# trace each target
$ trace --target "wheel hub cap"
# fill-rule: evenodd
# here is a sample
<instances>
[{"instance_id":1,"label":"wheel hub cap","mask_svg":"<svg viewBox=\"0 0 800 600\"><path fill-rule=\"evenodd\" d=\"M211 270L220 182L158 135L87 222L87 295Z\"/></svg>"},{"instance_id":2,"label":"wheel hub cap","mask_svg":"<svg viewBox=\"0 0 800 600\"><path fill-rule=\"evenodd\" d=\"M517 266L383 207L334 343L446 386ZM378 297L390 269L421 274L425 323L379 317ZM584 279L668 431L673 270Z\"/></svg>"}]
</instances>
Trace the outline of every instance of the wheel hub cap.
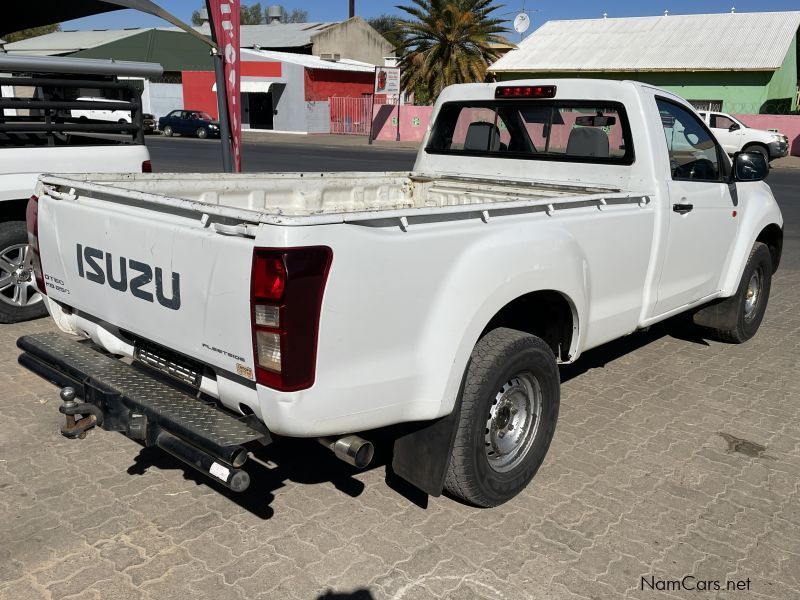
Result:
<instances>
[{"instance_id":1,"label":"wheel hub cap","mask_svg":"<svg viewBox=\"0 0 800 600\"><path fill-rule=\"evenodd\" d=\"M17 307L27 307L42 301L41 295L33 285L33 270L32 253L27 244L17 244L0 250L0 302Z\"/></svg>"},{"instance_id":2,"label":"wheel hub cap","mask_svg":"<svg viewBox=\"0 0 800 600\"><path fill-rule=\"evenodd\" d=\"M515 467L526 455L536 436L541 415L541 389L535 377L529 373L523 373L509 379L495 395L485 427L485 450L490 467L497 472L506 472Z\"/></svg>"},{"instance_id":3,"label":"wheel hub cap","mask_svg":"<svg viewBox=\"0 0 800 600\"><path fill-rule=\"evenodd\" d=\"M762 286L762 274L760 268L754 272L749 281L745 299L745 305L744 310L745 314L745 318L752 318L755 312L760 297Z\"/></svg>"}]
</instances>

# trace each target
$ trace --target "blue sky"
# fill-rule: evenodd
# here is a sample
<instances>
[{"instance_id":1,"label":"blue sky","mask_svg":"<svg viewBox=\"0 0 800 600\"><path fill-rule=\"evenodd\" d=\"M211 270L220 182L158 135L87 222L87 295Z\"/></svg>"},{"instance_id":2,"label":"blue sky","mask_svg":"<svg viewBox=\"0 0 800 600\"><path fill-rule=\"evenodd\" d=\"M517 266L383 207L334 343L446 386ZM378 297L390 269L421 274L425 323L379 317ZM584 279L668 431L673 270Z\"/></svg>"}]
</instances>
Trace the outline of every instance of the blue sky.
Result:
<instances>
[{"instance_id":1,"label":"blue sky","mask_svg":"<svg viewBox=\"0 0 800 600\"><path fill-rule=\"evenodd\" d=\"M664 0L643 2L635 0L574 0L567 2L553 0L536 2L519 0L506 0L501 11L510 23L515 13L525 6L532 18L534 28L549 20L588 18L600 18L605 11L611 17L638 16L663 14L665 8L674 14L728 12L733 5L740 12L800 10L800 2L796 0L768 0L735 2L731 0L707 0L700 2L693 0ZM159 19L133 11L118 11L65 23L65 29L117 28L168 25ZM308 11L310 20L315 21L341 20L347 18L348 0L282 0L282 4L289 10L300 8ZM411 3L404 0L356 0L356 13L366 18L383 13L399 13L395 5ZM192 11L203 4L203 0L155 0L157 4L188 22ZM274 2L261 0L262 7ZM244 0L243 4L250 4L249 0Z\"/></svg>"}]
</instances>

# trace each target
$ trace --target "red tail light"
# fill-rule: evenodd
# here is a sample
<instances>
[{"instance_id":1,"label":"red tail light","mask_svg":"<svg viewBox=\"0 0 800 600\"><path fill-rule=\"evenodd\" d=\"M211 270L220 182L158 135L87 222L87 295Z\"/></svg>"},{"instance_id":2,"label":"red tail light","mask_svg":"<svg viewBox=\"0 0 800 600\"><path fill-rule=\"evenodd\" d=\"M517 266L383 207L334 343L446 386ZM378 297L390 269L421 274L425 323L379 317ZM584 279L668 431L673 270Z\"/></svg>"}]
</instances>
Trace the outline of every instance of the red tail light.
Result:
<instances>
[{"instance_id":1,"label":"red tail light","mask_svg":"<svg viewBox=\"0 0 800 600\"><path fill-rule=\"evenodd\" d=\"M314 384L318 332L322 299L329 269L332 261L332 252L327 246L284 249L271 249L257 248L254 252L251 281L251 311L256 378L258 383L283 391L295 391L307 388Z\"/></svg>"},{"instance_id":2,"label":"red tail light","mask_svg":"<svg viewBox=\"0 0 800 600\"><path fill-rule=\"evenodd\" d=\"M26 212L26 220L29 246L32 254L32 261L37 288L41 293L46 295L46 290L40 256L39 250L38 229L38 196L32 195L27 205Z\"/></svg>"},{"instance_id":3,"label":"red tail light","mask_svg":"<svg viewBox=\"0 0 800 600\"><path fill-rule=\"evenodd\" d=\"M142 172L145 173L152 173L152 165L150 160L147 160L142 162Z\"/></svg>"}]
</instances>

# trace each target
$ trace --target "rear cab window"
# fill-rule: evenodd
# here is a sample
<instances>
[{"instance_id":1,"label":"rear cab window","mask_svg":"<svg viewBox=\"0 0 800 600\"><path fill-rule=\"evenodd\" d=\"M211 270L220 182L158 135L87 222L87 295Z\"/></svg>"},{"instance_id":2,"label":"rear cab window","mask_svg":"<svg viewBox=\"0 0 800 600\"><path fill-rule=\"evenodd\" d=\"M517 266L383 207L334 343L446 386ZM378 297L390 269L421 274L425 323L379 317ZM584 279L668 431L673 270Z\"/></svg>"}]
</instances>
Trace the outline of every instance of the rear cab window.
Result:
<instances>
[{"instance_id":1,"label":"rear cab window","mask_svg":"<svg viewBox=\"0 0 800 600\"><path fill-rule=\"evenodd\" d=\"M635 158L627 116L622 104L602 102L541 100L500 100L490 101L452 102L443 105L436 120L426 151L435 154L458 154L499 158L588 162L607 164L631 164Z\"/></svg>"}]
</instances>

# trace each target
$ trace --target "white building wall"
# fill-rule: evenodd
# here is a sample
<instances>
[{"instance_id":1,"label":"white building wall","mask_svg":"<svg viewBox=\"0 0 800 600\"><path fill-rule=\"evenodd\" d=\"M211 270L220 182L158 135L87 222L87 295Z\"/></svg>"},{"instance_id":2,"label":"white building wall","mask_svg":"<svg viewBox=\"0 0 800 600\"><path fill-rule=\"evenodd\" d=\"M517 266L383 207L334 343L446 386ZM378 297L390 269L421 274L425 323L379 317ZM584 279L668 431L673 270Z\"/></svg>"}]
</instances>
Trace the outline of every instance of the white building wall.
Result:
<instances>
[{"instance_id":1,"label":"white building wall","mask_svg":"<svg viewBox=\"0 0 800 600\"><path fill-rule=\"evenodd\" d=\"M181 84L163 83L154 83L146 81L143 96L143 101L144 111L152 114L157 118L164 116L173 110L184 108L183 89Z\"/></svg>"}]
</instances>

